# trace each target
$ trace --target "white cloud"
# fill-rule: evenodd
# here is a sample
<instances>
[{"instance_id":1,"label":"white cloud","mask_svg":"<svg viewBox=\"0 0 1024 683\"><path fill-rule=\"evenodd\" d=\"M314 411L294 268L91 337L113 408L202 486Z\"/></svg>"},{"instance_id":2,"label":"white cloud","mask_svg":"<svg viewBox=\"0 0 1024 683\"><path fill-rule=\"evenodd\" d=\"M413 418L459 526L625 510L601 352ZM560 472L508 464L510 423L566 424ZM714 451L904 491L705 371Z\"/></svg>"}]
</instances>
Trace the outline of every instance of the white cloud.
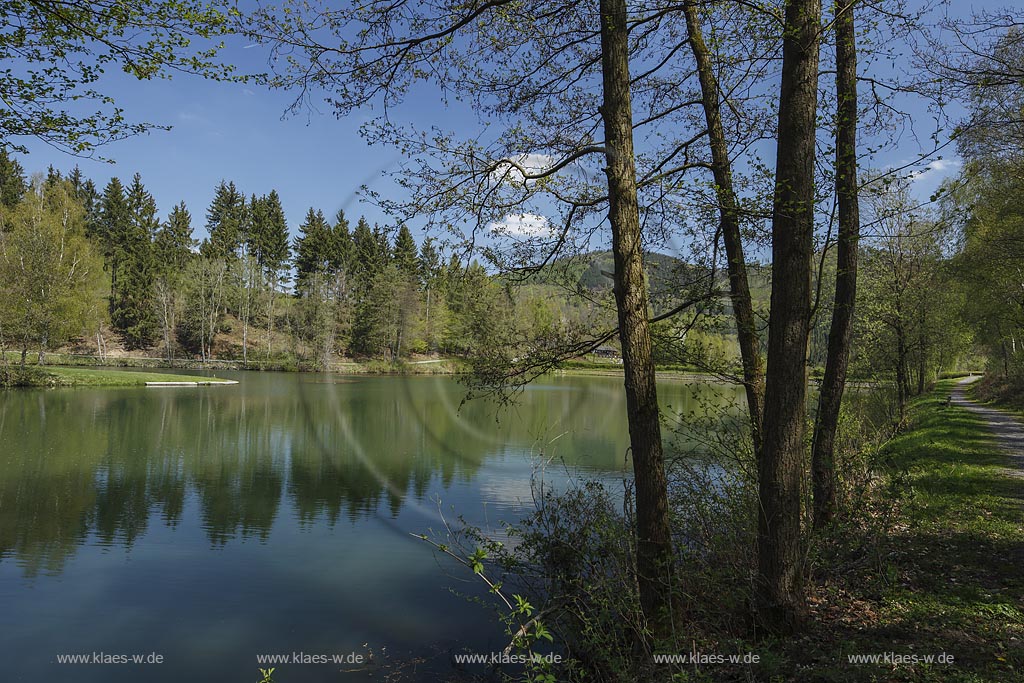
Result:
<instances>
[{"instance_id":1,"label":"white cloud","mask_svg":"<svg viewBox=\"0 0 1024 683\"><path fill-rule=\"evenodd\" d=\"M491 234L497 236L534 237L551 236L553 228L549 220L543 216L531 213L523 213L521 214L510 214L499 221L489 223L487 227Z\"/></svg>"},{"instance_id":2,"label":"white cloud","mask_svg":"<svg viewBox=\"0 0 1024 683\"><path fill-rule=\"evenodd\" d=\"M916 183L924 181L929 182L946 176L957 171L962 166L962 162L956 159L937 159L930 162L926 168L911 174L912 181Z\"/></svg>"},{"instance_id":3,"label":"white cloud","mask_svg":"<svg viewBox=\"0 0 1024 683\"><path fill-rule=\"evenodd\" d=\"M553 165L554 159L550 155L534 153L527 153L514 158L502 160L490 175L491 181L495 183L506 182L514 184L523 184L524 176L521 170L514 165L521 167L531 174L542 171Z\"/></svg>"}]
</instances>

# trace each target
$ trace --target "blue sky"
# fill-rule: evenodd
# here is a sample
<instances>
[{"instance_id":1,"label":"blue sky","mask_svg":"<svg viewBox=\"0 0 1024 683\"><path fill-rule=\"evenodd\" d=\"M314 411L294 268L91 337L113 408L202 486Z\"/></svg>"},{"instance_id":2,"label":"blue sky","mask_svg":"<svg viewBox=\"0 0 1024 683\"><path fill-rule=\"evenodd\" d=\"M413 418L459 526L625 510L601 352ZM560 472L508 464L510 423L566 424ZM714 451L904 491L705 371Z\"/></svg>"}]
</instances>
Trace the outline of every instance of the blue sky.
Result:
<instances>
[{"instance_id":1,"label":"blue sky","mask_svg":"<svg viewBox=\"0 0 1024 683\"><path fill-rule=\"evenodd\" d=\"M394 169L402 157L392 148L368 146L358 134L359 126L373 114L337 119L325 103L316 111L281 118L294 96L255 85L208 81L195 76L176 75L170 80L139 81L117 72L101 81L101 91L112 96L130 120L173 126L171 131L156 130L102 147L96 153L116 163L76 158L31 138L18 140L29 148L29 155L16 155L27 173L42 172L50 165L65 172L77 165L101 190L113 175L127 182L135 172L141 173L145 185L156 198L161 216L183 199L192 213L196 238L205 236L205 212L221 179L232 181L247 195L278 190L293 234L311 206L323 210L331 219L340 208L353 220L363 214L372 222L387 223L387 218L374 206L361 202L356 192L363 183L382 189L391 185L381 172ZM253 71L266 70L266 51L263 47L233 48L224 56ZM420 98L415 107L420 123L429 122L430 115L452 117L426 98Z\"/></svg>"},{"instance_id":2,"label":"blue sky","mask_svg":"<svg viewBox=\"0 0 1024 683\"><path fill-rule=\"evenodd\" d=\"M341 207L352 220L363 214L372 222L387 223L387 218L374 206L361 202L356 190L365 183L387 194L392 186L381 172L395 169L402 158L393 148L368 146L357 131L373 112L338 120L324 103L315 111L281 118L292 99L291 94L252 85L216 82L180 75L172 79L140 82L117 72L99 84L125 110L129 119L173 126L171 132L156 131L101 148L100 154L116 161L115 165L88 159L75 159L34 140L20 140L30 148L30 155L19 157L27 172L44 171L49 164L67 172L76 164L102 188L113 174L127 182L136 171L157 200L161 216L183 199L191 210L196 238L205 236L205 213L220 179L232 180L244 194L263 194L275 188L280 194L293 234L310 206L323 210L330 218ZM420 90L397 112L423 128L437 122L471 136L478 126L469 111L445 108L433 93ZM224 55L226 61L238 63L242 71L265 71L267 49L235 41ZM920 196L926 196L959 167L951 152L915 183ZM914 153L896 150L871 165L899 164Z\"/></svg>"}]
</instances>

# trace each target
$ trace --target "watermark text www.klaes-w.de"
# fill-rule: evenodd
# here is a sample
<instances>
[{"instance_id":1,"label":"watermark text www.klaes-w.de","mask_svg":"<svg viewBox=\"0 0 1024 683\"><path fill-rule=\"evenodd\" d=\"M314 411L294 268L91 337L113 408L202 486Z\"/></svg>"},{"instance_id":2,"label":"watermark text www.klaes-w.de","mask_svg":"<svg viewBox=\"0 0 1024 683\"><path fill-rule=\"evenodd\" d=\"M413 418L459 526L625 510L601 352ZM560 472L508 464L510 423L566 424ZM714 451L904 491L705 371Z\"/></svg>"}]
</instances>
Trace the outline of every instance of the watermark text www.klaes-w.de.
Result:
<instances>
[{"instance_id":1,"label":"watermark text www.klaes-w.de","mask_svg":"<svg viewBox=\"0 0 1024 683\"><path fill-rule=\"evenodd\" d=\"M551 653L547 654L533 653L495 652L491 653L456 653L452 655L456 664L516 665L535 664L562 664L563 656L558 653Z\"/></svg>"},{"instance_id":2,"label":"watermark text www.klaes-w.de","mask_svg":"<svg viewBox=\"0 0 1024 683\"><path fill-rule=\"evenodd\" d=\"M716 653L706 653L694 651L676 654L652 654L654 664L689 665L706 665L719 664L748 665L760 663L760 655L751 652L726 654Z\"/></svg>"},{"instance_id":3,"label":"watermark text www.klaes-w.de","mask_svg":"<svg viewBox=\"0 0 1024 683\"><path fill-rule=\"evenodd\" d=\"M55 655L58 664L100 664L113 665L136 664L164 664L164 658L162 654L154 652L148 653L110 653L102 651L95 651L86 653L64 653Z\"/></svg>"},{"instance_id":4,"label":"watermark text www.klaes-w.de","mask_svg":"<svg viewBox=\"0 0 1024 683\"><path fill-rule=\"evenodd\" d=\"M937 654L908 654L892 652L852 654L847 656L848 663L857 665L864 664L887 665L954 664L954 656L944 652Z\"/></svg>"},{"instance_id":5,"label":"watermark text www.klaes-w.de","mask_svg":"<svg viewBox=\"0 0 1024 683\"><path fill-rule=\"evenodd\" d=\"M256 654L257 664L365 664L368 660L368 656L359 652L339 653L309 653L302 651L294 651L290 653Z\"/></svg>"}]
</instances>

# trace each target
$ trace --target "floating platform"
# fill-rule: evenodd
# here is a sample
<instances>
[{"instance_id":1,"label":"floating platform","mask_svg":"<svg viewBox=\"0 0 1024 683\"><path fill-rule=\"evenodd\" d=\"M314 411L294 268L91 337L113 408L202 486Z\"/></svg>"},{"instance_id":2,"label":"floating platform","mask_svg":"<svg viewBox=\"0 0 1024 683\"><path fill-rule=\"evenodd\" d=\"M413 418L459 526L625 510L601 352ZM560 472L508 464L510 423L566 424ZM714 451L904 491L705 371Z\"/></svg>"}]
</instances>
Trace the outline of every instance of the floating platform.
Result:
<instances>
[{"instance_id":1,"label":"floating platform","mask_svg":"<svg viewBox=\"0 0 1024 683\"><path fill-rule=\"evenodd\" d=\"M151 387L186 387L205 386L228 385L239 384L234 380L216 380L212 381L164 381L146 382L144 386Z\"/></svg>"}]
</instances>

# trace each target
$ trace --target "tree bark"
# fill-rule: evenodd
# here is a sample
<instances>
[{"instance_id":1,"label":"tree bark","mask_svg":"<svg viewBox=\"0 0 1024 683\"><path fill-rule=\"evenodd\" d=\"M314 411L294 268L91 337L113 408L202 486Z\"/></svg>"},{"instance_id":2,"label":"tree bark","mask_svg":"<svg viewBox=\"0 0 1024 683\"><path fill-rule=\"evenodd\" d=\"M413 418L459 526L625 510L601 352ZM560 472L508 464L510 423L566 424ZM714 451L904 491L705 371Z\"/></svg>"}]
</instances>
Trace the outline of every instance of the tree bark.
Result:
<instances>
[{"instance_id":1,"label":"tree bark","mask_svg":"<svg viewBox=\"0 0 1024 683\"><path fill-rule=\"evenodd\" d=\"M696 61L712 158L712 171L715 182L720 215L720 228L726 252L731 300L740 348L744 383L755 453L760 450L764 395L764 373L759 340L754 315L741 236L739 207L732 179L732 166L722 122L719 87L709 51L704 41L695 2L688 1L683 6L688 32L688 41Z\"/></svg>"},{"instance_id":2,"label":"tree bark","mask_svg":"<svg viewBox=\"0 0 1024 683\"><path fill-rule=\"evenodd\" d=\"M772 286L762 450L758 462L759 485L757 610L760 624L773 633L789 633L799 628L806 610L801 561L801 483L805 454L806 359L811 309L811 266L813 250L813 213L820 3L816 0L789 0L785 14L772 231Z\"/></svg>"},{"instance_id":3,"label":"tree bark","mask_svg":"<svg viewBox=\"0 0 1024 683\"><path fill-rule=\"evenodd\" d=\"M918 345L918 366L916 395L921 395L925 392L927 369L927 345L925 333L923 331L919 334Z\"/></svg>"},{"instance_id":4,"label":"tree bark","mask_svg":"<svg viewBox=\"0 0 1024 683\"><path fill-rule=\"evenodd\" d=\"M836 186L838 209L838 237L834 305L829 334L825 370L820 390L812 447L812 464L814 523L816 528L823 528L834 519L836 505L835 440L848 367L857 287L858 247L860 232L856 138L858 122L856 81L857 61L853 0L839 0L836 5L836 91L838 99L836 129Z\"/></svg>"},{"instance_id":5,"label":"tree bark","mask_svg":"<svg viewBox=\"0 0 1024 683\"><path fill-rule=\"evenodd\" d=\"M646 287L639 216L633 143L627 17L625 0L600 0L603 88L604 101L601 112L604 121L610 219L615 270L614 287L620 328L630 440L635 482L637 526L637 574L641 605L656 642L667 642L672 636L672 549L666 481L649 325L648 296Z\"/></svg>"},{"instance_id":6,"label":"tree bark","mask_svg":"<svg viewBox=\"0 0 1024 683\"><path fill-rule=\"evenodd\" d=\"M897 348L896 371L898 414L898 426L902 427L905 421L905 411L909 396L909 383L907 369L907 346L904 332L901 325L896 328Z\"/></svg>"}]
</instances>

